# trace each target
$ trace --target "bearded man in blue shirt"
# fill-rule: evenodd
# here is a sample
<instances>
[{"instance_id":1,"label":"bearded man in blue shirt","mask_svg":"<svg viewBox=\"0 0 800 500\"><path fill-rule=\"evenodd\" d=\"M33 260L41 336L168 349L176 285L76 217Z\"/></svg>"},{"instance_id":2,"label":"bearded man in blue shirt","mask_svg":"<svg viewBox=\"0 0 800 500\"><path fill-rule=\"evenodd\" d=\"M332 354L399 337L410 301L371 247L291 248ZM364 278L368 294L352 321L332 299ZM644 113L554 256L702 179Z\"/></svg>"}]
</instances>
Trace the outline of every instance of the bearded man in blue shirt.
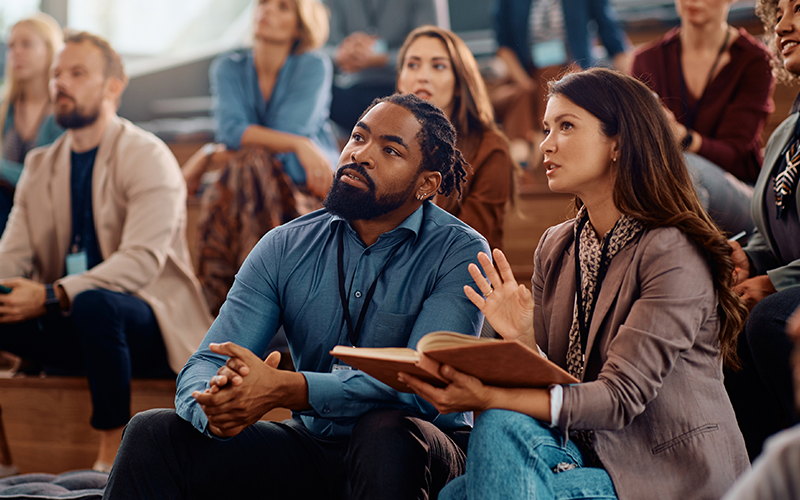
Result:
<instances>
[{"instance_id":1,"label":"bearded man in blue shirt","mask_svg":"<svg viewBox=\"0 0 800 500\"><path fill-rule=\"evenodd\" d=\"M470 413L441 414L417 395L400 393L362 373L341 364L328 353L336 345L415 347L421 336L438 329L478 335L484 318L462 291L473 283L467 268L488 245L479 234L429 201L437 192L446 195L459 188L468 166L455 146L456 134L445 115L436 107L412 95L394 95L374 102L359 120L339 160L338 170L323 209L269 231L246 259L214 324L179 376L175 410L156 410L137 415L128 426L104 498L243 498L258 494L270 498L435 498L444 484L463 472L467 439L472 420ZM296 372L278 371L279 353L260 359L280 325L286 332ZM266 412L278 406L292 409L293 419L282 422L258 421Z\"/></svg>"}]
</instances>

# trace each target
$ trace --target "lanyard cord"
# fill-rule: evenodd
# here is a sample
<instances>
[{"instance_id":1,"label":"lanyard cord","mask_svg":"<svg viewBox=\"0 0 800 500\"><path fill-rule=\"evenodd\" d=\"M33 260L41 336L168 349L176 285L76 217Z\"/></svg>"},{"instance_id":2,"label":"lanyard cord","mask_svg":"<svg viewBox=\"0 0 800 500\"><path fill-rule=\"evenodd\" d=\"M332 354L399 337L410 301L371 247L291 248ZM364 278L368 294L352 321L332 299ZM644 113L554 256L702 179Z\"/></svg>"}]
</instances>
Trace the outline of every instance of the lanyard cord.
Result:
<instances>
[{"instance_id":1,"label":"lanyard cord","mask_svg":"<svg viewBox=\"0 0 800 500\"><path fill-rule=\"evenodd\" d=\"M726 28L726 35L722 45L719 50L707 78L706 83L700 96L696 102L694 108L689 108L688 101L688 90L686 84L682 65L679 58L679 71L682 99L686 110L685 127L690 130L693 128L700 105L713 78L714 73L727 47L730 35L730 27Z\"/></svg>"},{"instance_id":2,"label":"lanyard cord","mask_svg":"<svg viewBox=\"0 0 800 500\"><path fill-rule=\"evenodd\" d=\"M588 220L588 215L580 222L576 232L575 243L575 263L576 285L578 316L582 353L586 354L586 349L588 341L588 334L601 286L607 272L611 259L607 259L608 247L613 234L613 229L607 234L605 239L602 244L597 280L597 284L594 295L591 298L591 302L587 318L583 307L582 290L582 281L580 263L580 238L585 225Z\"/></svg>"},{"instance_id":3,"label":"lanyard cord","mask_svg":"<svg viewBox=\"0 0 800 500\"><path fill-rule=\"evenodd\" d=\"M394 248L370 287L365 297L365 301L360 313L355 329L353 329L351 316L349 310L349 301L348 294L345 290L345 283L343 257L344 249L344 228L341 228L339 235L337 262L340 298L346 323L348 328L348 337L353 347L357 346L360 334L369 304L375 291L378 281L394 255L414 233L408 236Z\"/></svg>"}]
</instances>

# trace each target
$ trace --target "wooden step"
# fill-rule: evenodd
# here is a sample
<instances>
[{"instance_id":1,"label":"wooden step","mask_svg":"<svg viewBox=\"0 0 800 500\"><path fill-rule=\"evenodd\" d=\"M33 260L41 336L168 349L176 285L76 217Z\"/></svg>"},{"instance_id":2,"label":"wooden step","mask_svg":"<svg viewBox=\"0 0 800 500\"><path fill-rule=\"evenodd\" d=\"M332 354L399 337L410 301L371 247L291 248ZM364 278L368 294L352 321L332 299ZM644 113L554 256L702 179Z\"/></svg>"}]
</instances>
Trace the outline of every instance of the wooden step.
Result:
<instances>
[{"instance_id":1,"label":"wooden step","mask_svg":"<svg viewBox=\"0 0 800 500\"><path fill-rule=\"evenodd\" d=\"M99 444L99 433L90 426L91 402L87 379L79 377L19 377L0 380L0 404L2 419L9 448L14 462L22 473L41 472L55 474L71 470L90 468L95 460ZM133 413L155 408L174 408L175 380L133 379L132 384L131 409ZM264 416L263 420L283 420L291 417L290 410L276 409Z\"/></svg>"}]
</instances>

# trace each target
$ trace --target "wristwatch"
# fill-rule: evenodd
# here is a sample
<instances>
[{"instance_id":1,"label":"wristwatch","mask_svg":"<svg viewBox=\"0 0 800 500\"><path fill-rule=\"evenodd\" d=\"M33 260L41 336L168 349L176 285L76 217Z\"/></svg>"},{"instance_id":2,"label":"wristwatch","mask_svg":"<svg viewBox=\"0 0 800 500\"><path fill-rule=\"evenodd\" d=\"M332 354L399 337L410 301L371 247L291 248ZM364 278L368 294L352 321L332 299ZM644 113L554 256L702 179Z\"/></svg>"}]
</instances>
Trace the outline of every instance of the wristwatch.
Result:
<instances>
[{"instance_id":1,"label":"wristwatch","mask_svg":"<svg viewBox=\"0 0 800 500\"><path fill-rule=\"evenodd\" d=\"M690 146L693 140L693 135L691 130L687 128L687 132L686 135L681 141L681 146L683 150L687 150Z\"/></svg>"},{"instance_id":2,"label":"wristwatch","mask_svg":"<svg viewBox=\"0 0 800 500\"><path fill-rule=\"evenodd\" d=\"M59 314L61 311L61 305L59 300L55 293L54 288L52 284L45 284L46 292L46 298L45 305L47 314Z\"/></svg>"}]
</instances>

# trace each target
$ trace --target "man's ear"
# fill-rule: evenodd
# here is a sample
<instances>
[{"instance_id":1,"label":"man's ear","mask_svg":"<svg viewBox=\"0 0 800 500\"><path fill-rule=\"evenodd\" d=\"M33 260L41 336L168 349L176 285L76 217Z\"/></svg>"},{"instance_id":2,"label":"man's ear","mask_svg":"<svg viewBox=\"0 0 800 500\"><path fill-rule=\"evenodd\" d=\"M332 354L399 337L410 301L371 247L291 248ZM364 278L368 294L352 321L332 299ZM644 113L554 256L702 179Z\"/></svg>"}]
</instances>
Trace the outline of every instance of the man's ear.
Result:
<instances>
[{"instance_id":1,"label":"man's ear","mask_svg":"<svg viewBox=\"0 0 800 500\"><path fill-rule=\"evenodd\" d=\"M438 190L441 184L442 176L440 172L434 171L423 170L419 179L421 182L416 194L422 195L424 198L428 198L434 195Z\"/></svg>"},{"instance_id":2,"label":"man's ear","mask_svg":"<svg viewBox=\"0 0 800 500\"><path fill-rule=\"evenodd\" d=\"M123 81L118 78L114 77L109 77L106 79L105 88L106 96L110 101L115 103L115 107L118 107L121 100L121 96L125 89L127 85L127 77L125 81Z\"/></svg>"}]
</instances>

